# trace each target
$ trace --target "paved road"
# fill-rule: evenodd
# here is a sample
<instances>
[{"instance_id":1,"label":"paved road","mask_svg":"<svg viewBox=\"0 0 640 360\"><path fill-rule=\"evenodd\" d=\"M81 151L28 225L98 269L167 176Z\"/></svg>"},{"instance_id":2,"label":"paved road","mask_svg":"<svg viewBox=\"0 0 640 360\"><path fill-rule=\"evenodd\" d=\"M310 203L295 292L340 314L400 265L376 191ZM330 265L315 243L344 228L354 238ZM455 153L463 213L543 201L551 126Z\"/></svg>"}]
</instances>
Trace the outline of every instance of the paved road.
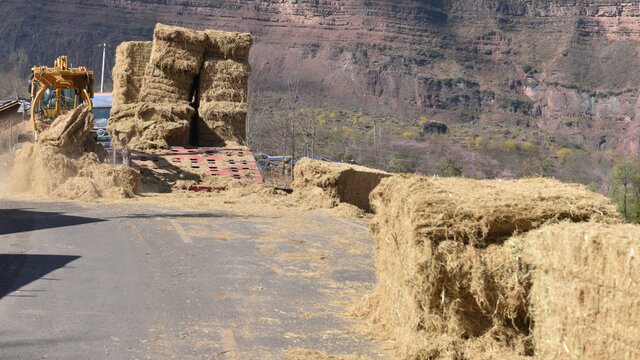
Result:
<instances>
[{"instance_id":1,"label":"paved road","mask_svg":"<svg viewBox=\"0 0 640 360\"><path fill-rule=\"evenodd\" d=\"M351 333L354 320L340 316L347 306L365 293L374 284L372 245L364 225L355 221L334 219L316 212L293 213L285 211L253 215L223 211L188 211L148 205L15 202L2 200L0 204L0 359L278 359L288 348L309 348L337 353L361 353L374 358L380 357L378 346Z\"/></svg>"}]
</instances>

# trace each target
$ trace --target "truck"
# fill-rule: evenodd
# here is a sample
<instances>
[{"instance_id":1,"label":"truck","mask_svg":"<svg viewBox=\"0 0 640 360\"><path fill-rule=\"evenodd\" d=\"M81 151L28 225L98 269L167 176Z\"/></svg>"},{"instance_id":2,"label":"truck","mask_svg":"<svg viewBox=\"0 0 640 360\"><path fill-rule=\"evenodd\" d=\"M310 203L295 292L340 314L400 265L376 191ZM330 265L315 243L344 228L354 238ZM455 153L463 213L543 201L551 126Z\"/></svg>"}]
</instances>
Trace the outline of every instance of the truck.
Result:
<instances>
[{"instance_id":1,"label":"truck","mask_svg":"<svg viewBox=\"0 0 640 360\"><path fill-rule=\"evenodd\" d=\"M112 137L108 134L107 128L108 120L110 116L113 99L112 93L105 92L107 93L95 93L93 99L93 107L92 111L94 116L94 126L91 132L96 142L103 145L108 152L112 151L111 141Z\"/></svg>"}]
</instances>

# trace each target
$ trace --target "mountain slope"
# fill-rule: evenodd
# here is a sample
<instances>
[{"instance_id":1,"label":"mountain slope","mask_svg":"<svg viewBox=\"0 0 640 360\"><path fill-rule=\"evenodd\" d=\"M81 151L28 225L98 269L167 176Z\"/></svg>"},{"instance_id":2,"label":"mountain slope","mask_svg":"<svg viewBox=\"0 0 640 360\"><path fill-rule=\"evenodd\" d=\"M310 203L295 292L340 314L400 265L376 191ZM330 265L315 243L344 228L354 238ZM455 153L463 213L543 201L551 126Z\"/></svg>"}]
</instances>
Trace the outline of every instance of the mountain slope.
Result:
<instances>
[{"instance_id":1,"label":"mountain slope","mask_svg":"<svg viewBox=\"0 0 640 360\"><path fill-rule=\"evenodd\" d=\"M103 42L115 45L122 41L150 39L156 22L201 29L206 28L252 32L256 40L251 56L253 87L278 97L286 93L287 84L293 79L300 82L306 92L334 102L374 109L384 103L409 118L424 114L451 124L486 119L495 122L527 123L553 133L568 134L584 147L638 152L640 61L638 57L640 34L640 7L636 4L607 1L489 0L468 2L460 0L386 1L377 0L331 1L292 0L272 1L194 0L32 1L27 8L22 1L6 0L0 6L5 20L0 25L0 53L8 54L24 47L34 64L51 63L59 54L67 54L72 62L99 69L102 51L97 45Z\"/></svg>"}]
</instances>

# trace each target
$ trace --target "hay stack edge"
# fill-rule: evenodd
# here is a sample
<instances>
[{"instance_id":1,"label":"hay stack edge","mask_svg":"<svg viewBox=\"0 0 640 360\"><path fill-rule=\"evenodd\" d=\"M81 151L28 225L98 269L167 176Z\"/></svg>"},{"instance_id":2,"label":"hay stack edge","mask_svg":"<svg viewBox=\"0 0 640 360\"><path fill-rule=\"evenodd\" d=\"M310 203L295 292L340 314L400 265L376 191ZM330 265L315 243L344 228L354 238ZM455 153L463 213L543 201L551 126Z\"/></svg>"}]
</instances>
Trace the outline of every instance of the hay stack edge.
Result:
<instances>
[{"instance_id":1,"label":"hay stack edge","mask_svg":"<svg viewBox=\"0 0 640 360\"><path fill-rule=\"evenodd\" d=\"M631 359L640 357L640 226L628 224L620 225L592 224L558 224L526 234L524 240L527 245L524 256L534 269L530 316L535 324L533 332L536 354L542 358L609 359Z\"/></svg>"},{"instance_id":2,"label":"hay stack edge","mask_svg":"<svg viewBox=\"0 0 640 360\"><path fill-rule=\"evenodd\" d=\"M313 201L324 207L332 207L342 203L348 203L368 212L371 211L369 196L372 190L385 178L392 175L386 172L361 166L329 162L304 158L298 161L294 168L294 180L293 184L294 194L309 201Z\"/></svg>"}]
</instances>

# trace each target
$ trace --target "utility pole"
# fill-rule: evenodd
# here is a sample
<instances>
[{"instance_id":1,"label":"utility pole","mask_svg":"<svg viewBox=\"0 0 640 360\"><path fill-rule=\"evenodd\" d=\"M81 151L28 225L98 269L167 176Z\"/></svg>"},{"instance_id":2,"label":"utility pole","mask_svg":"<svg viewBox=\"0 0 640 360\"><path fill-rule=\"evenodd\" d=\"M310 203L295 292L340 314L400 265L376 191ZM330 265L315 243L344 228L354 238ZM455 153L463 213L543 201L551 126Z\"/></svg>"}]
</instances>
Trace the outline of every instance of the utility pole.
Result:
<instances>
[{"instance_id":1,"label":"utility pole","mask_svg":"<svg viewBox=\"0 0 640 360\"><path fill-rule=\"evenodd\" d=\"M13 119L11 118L9 118L10 129L9 144L10 147L9 150L11 153L13 150L13 134L12 127Z\"/></svg>"},{"instance_id":2,"label":"utility pole","mask_svg":"<svg viewBox=\"0 0 640 360\"><path fill-rule=\"evenodd\" d=\"M100 91L102 94L103 90L104 74L105 66L105 62L106 48L107 44L105 43L103 43L103 44L99 46L103 47L102 62L102 69L101 76Z\"/></svg>"}]
</instances>

